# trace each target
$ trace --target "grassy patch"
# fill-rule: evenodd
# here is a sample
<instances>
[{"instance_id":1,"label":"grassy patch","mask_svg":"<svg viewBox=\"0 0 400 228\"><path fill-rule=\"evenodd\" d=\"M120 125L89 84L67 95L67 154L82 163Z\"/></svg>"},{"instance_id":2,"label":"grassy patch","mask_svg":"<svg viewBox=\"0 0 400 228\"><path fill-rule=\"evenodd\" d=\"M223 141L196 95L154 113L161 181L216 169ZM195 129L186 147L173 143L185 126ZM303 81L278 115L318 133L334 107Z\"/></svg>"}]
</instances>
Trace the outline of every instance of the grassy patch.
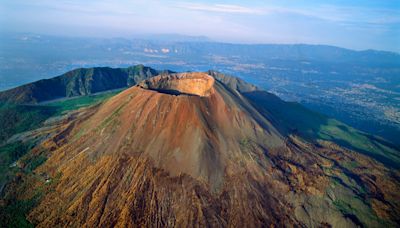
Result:
<instances>
[{"instance_id":1,"label":"grassy patch","mask_svg":"<svg viewBox=\"0 0 400 228\"><path fill-rule=\"evenodd\" d=\"M104 101L121 91L120 90L79 97L62 100L39 105L26 105L4 104L0 104L0 145L2 144L13 135L38 128L49 118L61 115L69 111L96 104Z\"/></svg>"},{"instance_id":2,"label":"grassy patch","mask_svg":"<svg viewBox=\"0 0 400 228\"><path fill-rule=\"evenodd\" d=\"M27 164L26 163L25 169L30 172L34 170L41 165L47 160L47 157L43 156L44 155L41 155L34 157L32 159L31 158Z\"/></svg>"},{"instance_id":3,"label":"grassy patch","mask_svg":"<svg viewBox=\"0 0 400 228\"><path fill-rule=\"evenodd\" d=\"M12 164L32 149L34 145L34 142L30 141L31 142L17 142L10 144L5 145L0 147L0 184L4 183L8 178L11 173L13 166Z\"/></svg>"},{"instance_id":4,"label":"grassy patch","mask_svg":"<svg viewBox=\"0 0 400 228\"><path fill-rule=\"evenodd\" d=\"M26 218L26 216L31 209L38 204L42 196L42 194L38 193L38 194L33 197L33 198L26 200L22 200L12 199L8 202L6 206L2 207L0 207L1 210L0 215L1 219L0 223L0 227L34 227Z\"/></svg>"},{"instance_id":5,"label":"grassy patch","mask_svg":"<svg viewBox=\"0 0 400 228\"><path fill-rule=\"evenodd\" d=\"M35 106L19 105L4 104L0 106L0 145L13 135L19 133L37 128L47 119L57 113L56 108L52 107Z\"/></svg>"},{"instance_id":6,"label":"grassy patch","mask_svg":"<svg viewBox=\"0 0 400 228\"><path fill-rule=\"evenodd\" d=\"M341 200L335 200L333 203L337 209L339 209L342 213L349 214L353 213L354 210L353 209L349 204Z\"/></svg>"},{"instance_id":7,"label":"grassy patch","mask_svg":"<svg viewBox=\"0 0 400 228\"><path fill-rule=\"evenodd\" d=\"M240 145L243 149L247 149L251 147L251 140L247 138L243 138L239 143Z\"/></svg>"},{"instance_id":8,"label":"grassy patch","mask_svg":"<svg viewBox=\"0 0 400 228\"><path fill-rule=\"evenodd\" d=\"M57 101L42 105L24 105L0 104L0 146L0 172L0 184L7 180L7 178L12 170L12 163L16 162L21 157L27 153L34 146L34 142L17 142L9 144L4 144L12 135L26 131L35 129L41 126L48 118L63 114L68 111L95 104L102 102L119 92L121 90L94 95L79 97L61 101ZM27 169L32 171L46 160L46 156L38 156L28 162Z\"/></svg>"},{"instance_id":9,"label":"grassy patch","mask_svg":"<svg viewBox=\"0 0 400 228\"><path fill-rule=\"evenodd\" d=\"M362 224L363 226L368 227L376 225L385 225L385 221L377 217L370 207L367 206L361 199L357 197L353 197L345 200L338 199L334 201L333 202L334 206L346 216L347 216L352 219L352 220L360 225Z\"/></svg>"},{"instance_id":10,"label":"grassy patch","mask_svg":"<svg viewBox=\"0 0 400 228\"><path fill-rule=\"evenodd\" d=\"M122 91L123 90L116 90L114 91L106 92L99 94L90 95L73 98L66 99L58 101L51 102L46 104L45 106L54 107L57 109L57 113L60 114L64 113L68 111L74 110L96 104L104 101Z\"/></svg>"},{"instance_id":11,"label":"grassy patch","mask_svg":"<svg viewBox=\"0 0 400 228\"><path fill-rule=\"evenodd\" d=\"M325 123L320 125L318 131L316 131L316 135L310 135L311 138L315 136L321 139L330 140L354 150L359 151L371 156L380 161L387 164L392 163L400 163L400 159L398 155L398 151L394 148L386 145L380 141L372 136L370 136L344 124L336 120L332 119L328 119Z\"/></svg>"},{"instance_id":12,"label":"grassy patch","mask_svg":"<svg viewBox=\"0 0 400 228\"><path fill-rule=\"evenodd\" d=\"M346 169L351 170L355 169L360 166L359 165L356 161L351 161L349 162L345 162L343 165Z\"/></svg>"},{"instance_id":13,"label":"grassy patch","mask_svg":"<svg viewBox=\"0 0 400 228\"><path fill-rule=\"evenodd\" d=\"M15 167L13 172L9 174L12 178L8 183L1 196L2 205L0 203L0 227L34 227L26 218L30 211L39 204L44 195L50 191L54 191L54 187L59 183L61 177L61 173L57 173L52 180L48 183L44 177L32 171L42 164L46 161L46 156L41 155L30 158L23 168ZM20 159L27 160L26 156Z\"/></svg>"}]
</instances>

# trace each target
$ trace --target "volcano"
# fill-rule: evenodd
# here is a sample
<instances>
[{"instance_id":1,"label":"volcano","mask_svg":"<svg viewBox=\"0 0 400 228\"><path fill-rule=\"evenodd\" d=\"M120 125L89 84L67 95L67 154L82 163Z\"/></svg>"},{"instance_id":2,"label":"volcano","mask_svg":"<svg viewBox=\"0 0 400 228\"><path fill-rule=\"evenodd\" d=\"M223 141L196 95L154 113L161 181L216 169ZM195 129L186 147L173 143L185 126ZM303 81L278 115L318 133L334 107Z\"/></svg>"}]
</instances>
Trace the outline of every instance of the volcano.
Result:
<instances>
[{"instance_id":1,"label":"volcano","mask_svg":"<svg viewBox=\"0 0 400 228\"><path fill-rule=\"evenodd\" d=\"M375 159L326 141L311 141L299 135L281 122L280 116L268 111L268 101L271 95L240 79L213 72L192 73L165 73L149 78L130 88L123 91L101 104L81 110L67 120L57 123L58 129L32 150L34 156L45 155L49 159L34 171L51 182L54 187L29 214L28 219L38 227L77 226L92 227L162 227L166 226L189 227L195 226L228 227L299 226L325 226L344 227L394 225L398 223L400 188L398 171L387 168Z\"/></svg>"}]
</instances>

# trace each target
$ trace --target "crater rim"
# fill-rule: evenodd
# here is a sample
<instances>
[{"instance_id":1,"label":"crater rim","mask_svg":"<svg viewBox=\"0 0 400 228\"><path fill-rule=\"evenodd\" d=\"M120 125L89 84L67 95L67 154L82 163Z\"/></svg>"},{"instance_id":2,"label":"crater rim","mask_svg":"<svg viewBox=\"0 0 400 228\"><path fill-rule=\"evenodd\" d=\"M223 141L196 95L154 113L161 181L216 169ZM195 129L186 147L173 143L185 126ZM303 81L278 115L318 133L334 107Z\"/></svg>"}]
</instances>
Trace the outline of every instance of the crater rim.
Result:
<instances>
[{"instance_id":1,"label":"crater rim","mask_svg":"<svg viewBox=\"0 0 400 228\"><path fill-rule=\"evenodd\" d=\"M139 83L138 86L139 87L146 90L158 91L156 92L172 95L181 95L196 96L205 97L209 96L214 92L213 88L215 81L213 77L205 73L195 72L187 72L183 73L165 74L156 76L145 80Z\"/></svg>"}]
</instances>

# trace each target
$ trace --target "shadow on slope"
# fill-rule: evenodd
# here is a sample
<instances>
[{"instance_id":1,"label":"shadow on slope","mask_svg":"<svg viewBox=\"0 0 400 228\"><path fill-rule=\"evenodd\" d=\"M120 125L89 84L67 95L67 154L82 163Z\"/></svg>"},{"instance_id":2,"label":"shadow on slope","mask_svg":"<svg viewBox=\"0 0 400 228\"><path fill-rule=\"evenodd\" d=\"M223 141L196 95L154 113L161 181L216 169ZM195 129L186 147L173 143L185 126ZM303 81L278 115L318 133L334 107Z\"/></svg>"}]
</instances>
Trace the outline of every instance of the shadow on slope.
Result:
<instances>
[{"instance_id":1,"label":"shadow on slope","mask_svg":"<svg viewBox=\"0 0 400 228\"><path fill-rule=\"evenodd\" d=\"M18 105L10 104L0 104L0 145L4 142L10 137L15 134L34 129L40 126L44 121L57 113L57 107L41 106Z\"/></svg>"},{"instance_id":2,"label":"shadow on slope","mask_svg":"<svg viewBox=\"0 0 400 228\"><path fill-rule=\"evenodd\" d=\"M326 140L334 142L349 149L354 150L369 156L381 162L390 167L400 168L400 158L399 154L400 148L378 137L366 134L327 116L311 111L299 104L294 102L285 102L274 95L264 91L255 91L243 93L249 100L260 112L264 116L277 124L278 128L283 135L294 134L298 134L309 140Z\"/></svg>"}]
</instances>

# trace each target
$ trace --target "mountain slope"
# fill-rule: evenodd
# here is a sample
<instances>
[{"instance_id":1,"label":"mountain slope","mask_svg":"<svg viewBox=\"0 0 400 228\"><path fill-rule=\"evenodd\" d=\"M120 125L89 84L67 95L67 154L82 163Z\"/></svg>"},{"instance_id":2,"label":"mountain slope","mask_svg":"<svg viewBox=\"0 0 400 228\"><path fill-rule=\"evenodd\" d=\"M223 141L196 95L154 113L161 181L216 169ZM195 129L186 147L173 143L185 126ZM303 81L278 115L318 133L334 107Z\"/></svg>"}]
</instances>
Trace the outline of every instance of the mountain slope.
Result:
<instances>
[{"instance_id":1,"label":"mountain slope","mask_svg":"<svg viewBox=\"0 0 400 228\"><path fill-rule=\"evenodd\" d=\"M0 93L0 102L9 103L26 104L33 104L45 101L53 100L59 98L87 95L99 92L122 88L128 87L134 85L140 81L159 74L160 72L142 65L132 66L134 67L122 68L97 67L93 68L84 68L76 69L54 78L41 80L11 89Z\"/></svg>"},{"instance_id":2,"label":"mountain slope","mask_svg":"<svg viewBox=\"0 0 400 228\"><path fill-rule=\"evenodd\" d=\"M82 110L67 122L59 123L58 128L17 165L23 169L31 158L41 156L49 157L47 161L35 170L36 177L31 185L43 190L43 197L38 205L31 210L28 219L38 227L65 226L115 226L119 227L142 226L185 226L256 227L272 225L283 226L330 226L342 227L396 225L399 213L400 174L396 169L389 169L373 159L362 154L342 148L331 142L312 142L293 132L286 120L272 109L267 114L266 109L272 102L257 103L245 93L257 94L256 87L225 75L210 73L195 73L167 74L151 78L114 96L102 104ZM35 195L31 188L26 191L21 190L20 197L25 199ZM6 187L6 192L13 189L12 184Z\"/></svg>"},{"instance_id":3,"label":"mountain slope","mask_svg":"<svg viewBox=\"0 0 400 228\"><path fill-rule=\"evenodd\" d=\"M325 140L334 142L342 146L362 153L370 156L388 166L396 169L400 168L400 158L399 153L400 149L396 146L381 138L364 133L336 120L315 112L310 111L301 105L294 102L284 102L275 95L262 91L250 91L243 94L250 100L252 104L256 106L263 115L275 120L277 125L280 126L283 134L298 134L310 140Z\"/></svg>"}]
</instances>

